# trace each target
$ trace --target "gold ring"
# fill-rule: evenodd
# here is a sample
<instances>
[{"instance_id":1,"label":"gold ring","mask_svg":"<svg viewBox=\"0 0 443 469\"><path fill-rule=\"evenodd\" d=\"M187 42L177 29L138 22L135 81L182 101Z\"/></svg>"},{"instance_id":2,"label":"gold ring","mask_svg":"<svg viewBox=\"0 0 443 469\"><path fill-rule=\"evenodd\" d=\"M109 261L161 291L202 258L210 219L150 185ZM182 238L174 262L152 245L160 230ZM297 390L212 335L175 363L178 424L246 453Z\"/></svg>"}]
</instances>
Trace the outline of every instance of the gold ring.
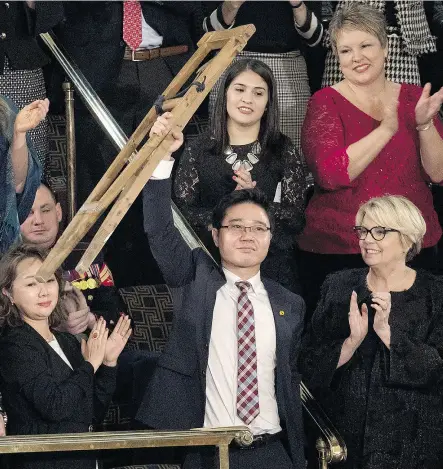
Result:
<instances>
[{"instance_id":1,"label":"gold ring","mask_svg":"<svg viewBox=\"0 0 443 469\"><path fill-rule=\"evenodd\" d=\"M100 336L99 335L98 331L94 331L92 334L92 339L96 339Z\"/></svg>"}]
</instances>

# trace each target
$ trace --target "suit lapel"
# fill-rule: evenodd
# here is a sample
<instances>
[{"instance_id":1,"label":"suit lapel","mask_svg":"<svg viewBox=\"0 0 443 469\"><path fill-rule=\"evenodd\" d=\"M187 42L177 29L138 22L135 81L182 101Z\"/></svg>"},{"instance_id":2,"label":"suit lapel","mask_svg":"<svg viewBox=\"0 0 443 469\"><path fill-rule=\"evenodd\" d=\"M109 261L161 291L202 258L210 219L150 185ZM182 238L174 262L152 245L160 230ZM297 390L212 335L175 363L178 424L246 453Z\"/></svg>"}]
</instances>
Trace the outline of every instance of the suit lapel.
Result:
<instances>
[{"instance_id":1,"label":"suit lapel","mask_svg":"<svg viewBox=\"0 0 443 469\"><path fill-rule=\"evenodd\" d=\"M274 318L276 333L276 347L277 361L279 361L279 357L284 356L281 352L286 353L285 347L286 348L290 341L292 333L292 328L290 322L291 312L292 306L275 286L275 285L264 278L262 281L267 291Z\"/></svg>"},{"instance_id":2,"label":"suit lapel","mask_svg":"<svg viewBox=\"0 0 443 469\"><path fill-rule=\"evenodd\" d=\"M223 274L219 269L215 269L209 274L209 278L206 284L206 290L204 296L204 301L201 308L198 313L196 328L197 346L200 370L202 372L206 371L208 357L210 336L211 335L213 315L217 292L226 282ZM205 391L205 380L201 380L204 393Z\"/></svg>"},{"instance_id":3,"label":"suit lapel","mask_svg":"<svg viewBox=\"0 0 443 469\"><path fill-rule=\"evenodd\" d=\"M66 336L57 332L53 332L62 350L66 356L73 369L78 368L84 359L80 359L80 355L74 347L71 341L67 340Z\"/></svg>"},{"instance_id":4,"label":"suit lapel","mask_svg":"<svg viewBox=\"0 0 443 469\"><path fill-rule=\"evenodd\" d=\"M285 410L284 387L285 372L286 366L289 360L293 326L291 323L292 306L272 282L267 281L267 279L262 279L264 285L267 291L274 318L276 334L276 359L275 382L275 387L277 403L280 417L282 417L286 414Z\"/></svg>"}]
</instances>

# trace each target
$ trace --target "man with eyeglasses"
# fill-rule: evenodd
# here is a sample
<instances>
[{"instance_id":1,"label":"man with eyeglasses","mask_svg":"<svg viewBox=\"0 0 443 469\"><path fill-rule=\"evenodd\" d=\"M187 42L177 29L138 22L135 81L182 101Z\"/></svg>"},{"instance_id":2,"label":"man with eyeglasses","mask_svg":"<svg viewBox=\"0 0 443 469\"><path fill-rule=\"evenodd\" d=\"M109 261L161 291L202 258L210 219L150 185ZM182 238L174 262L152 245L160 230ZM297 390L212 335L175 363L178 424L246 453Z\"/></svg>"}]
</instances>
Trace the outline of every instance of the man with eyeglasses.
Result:
<instances>
[{"instance_id":1,"label":"man with eyeglasses","mask_svg":"<svg viewBox=\"0 0 443 469\"><path fill-rule=\"evenodd\" d=\"M168 285L173 288L174 322L170 337L136 417L144 425L158 429L186 429L202 427L248 426L255 438L248 447L233 444L230 451L230 469L304 469L303 430L299 385L300 379L296 366L305 309L303 300L276 283L260 277L260 266L268 251L274 224L263 195L255 189L235 191L222 199L214 211L212 235L221 257L220 267L200 248L191 250L174 227L170 204L171 185L169 176L173 163L168 153L157 168L154 177L144 189L144 225L154 255ZM213 448L188 452L184 465L185 469L213 468L217 460ZM168 132L170 115L166 113L156 121L151 133L163 135ZM170 149L171 154L182 145L182 134L171 132L175 139Z\"/></svg>"}]
</instances>

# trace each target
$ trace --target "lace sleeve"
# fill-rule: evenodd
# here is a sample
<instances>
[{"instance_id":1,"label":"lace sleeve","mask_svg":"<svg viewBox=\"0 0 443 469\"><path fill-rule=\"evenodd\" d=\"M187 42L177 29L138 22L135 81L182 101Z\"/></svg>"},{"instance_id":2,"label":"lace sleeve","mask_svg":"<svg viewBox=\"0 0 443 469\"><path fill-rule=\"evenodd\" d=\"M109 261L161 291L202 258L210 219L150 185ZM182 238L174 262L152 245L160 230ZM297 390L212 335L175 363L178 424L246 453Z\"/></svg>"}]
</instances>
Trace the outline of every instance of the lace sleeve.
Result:
<instances>
[{"instance_id":1,"label":"lace sleeve","mask_svg":"<svg viewBox=\"0 0 443 469\"><path fill-rule=\"evenodd\" d=\"M276 236L274 241L278 246L283 248L291 245L294 241L294 236L303 230L305 223L305 213L306 177L302 162L299 154L292 142L288 142L284 147L282 156L284 161L283 176L281 183L281 203L273 202L271 205L271 210L274 216L276 224Z\"/></svg>"},{"instance_id":2,"label":"lace sleeve","mask_svg":"<svg viewBox=\"0 0 443 469\"><path fill-rule=\"evenodd\" d=\"M331 191L346 187L352 187L358 184L358 180L350 181L348 172L349 158L346 151L345 134L345 128L333 100L329 94L330 90L326 88L316 93L311 97L302 129L302 143L303 153L309 168L313 173L315 181L322 189Z\"/></svg>"},{"instance_id":3,"label":"lace sleeve","mask_svg":"<svg viewBox=\"0 0 443 469\"><path fill-rule=\"evenodd\" d=\"M194 229L202 228L205 229L210 225L212 218L212 210L205 207L201 204L200 184L197 165L199 146L194 143L186 147L181 157L174 183L174 192L177 204L185 217Z\"/></svg>"}]
</instances>

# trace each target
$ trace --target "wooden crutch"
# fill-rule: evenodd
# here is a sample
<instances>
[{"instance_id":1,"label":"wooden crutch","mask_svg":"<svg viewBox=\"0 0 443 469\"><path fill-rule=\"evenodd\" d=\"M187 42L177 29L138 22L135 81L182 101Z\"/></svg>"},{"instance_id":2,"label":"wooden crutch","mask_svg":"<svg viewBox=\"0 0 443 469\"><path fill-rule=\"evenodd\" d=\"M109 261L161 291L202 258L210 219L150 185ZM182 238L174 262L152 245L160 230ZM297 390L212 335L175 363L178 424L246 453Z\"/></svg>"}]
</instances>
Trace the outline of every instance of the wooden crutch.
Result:
<instances>
[{"instance_id":1,"label":"wooden crutch","mask_svg":"<svg viewBox=\"0 0 443 469\"><path fill-rule=\"evenodd\" d=\"M173 141L170 131L166 136L153 136L138 150L138 146L149 132L157 116L156 108L152 107L75 216L46 258L36 276L39 281L47 281L109 206L115 202L87 249L76 268L79 273L85 272L103 247L149 179ZM198 43L198 48L164 92L163 97L162 109L172 109L172 130L182 130L189 121L221 75L255 32L254 25L245 25L226 31L206 33ZM199 70L197 81L193 83L182 97L176 98L177 94L210 52L217 49L221 50L206 66Z\"/></svg>"}]
</instances>

